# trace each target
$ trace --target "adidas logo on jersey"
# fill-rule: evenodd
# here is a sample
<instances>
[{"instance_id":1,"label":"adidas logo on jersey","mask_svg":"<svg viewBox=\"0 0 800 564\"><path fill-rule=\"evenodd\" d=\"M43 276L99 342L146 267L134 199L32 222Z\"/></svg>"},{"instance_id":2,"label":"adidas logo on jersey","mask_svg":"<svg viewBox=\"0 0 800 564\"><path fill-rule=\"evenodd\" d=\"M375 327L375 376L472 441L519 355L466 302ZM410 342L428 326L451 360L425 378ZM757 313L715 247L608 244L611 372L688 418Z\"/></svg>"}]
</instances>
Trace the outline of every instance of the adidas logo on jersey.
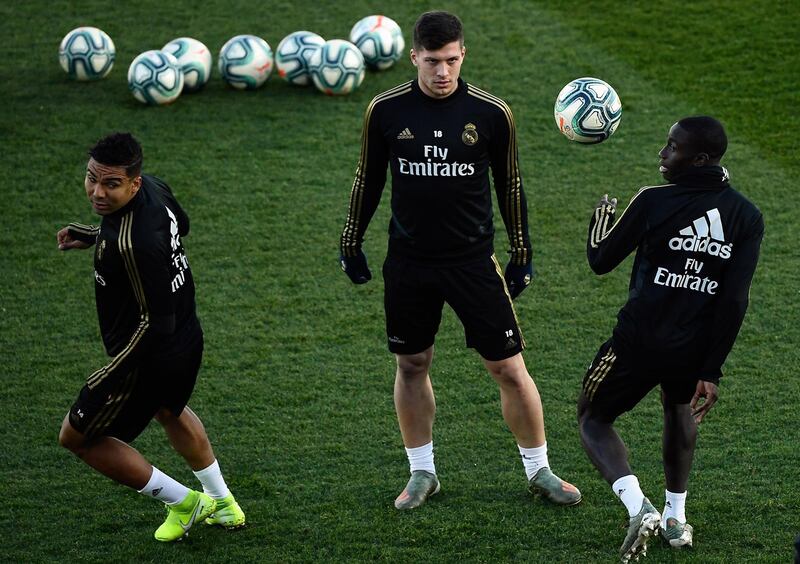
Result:
<instances>
[{"instance_id":1,"label":"adidas logo on jersey","mask_svg":"<svg viewBox=\"0 0 800 564\"><path fill-rule=\"evenodd\" d=\"M726 244L721 218L718 208L709 210L702 216L694 220L692 224L680 230L679 235L669 240L669 248L676 251L687 251L704 253L724 259L731 258L732 244Z\"/></svg>"},{"instance_id":2,"label":"adidas logo on jersey","mask_svg":"<svg viewBox=\"0 0 800 564\"><path fill-rule=\"evenodd\" d=\"M407 140L414 139L414 135L411 132L409 128L405 128L404 130L397 135L397 139L400 140Z\"/></svg>"}]
</instances>

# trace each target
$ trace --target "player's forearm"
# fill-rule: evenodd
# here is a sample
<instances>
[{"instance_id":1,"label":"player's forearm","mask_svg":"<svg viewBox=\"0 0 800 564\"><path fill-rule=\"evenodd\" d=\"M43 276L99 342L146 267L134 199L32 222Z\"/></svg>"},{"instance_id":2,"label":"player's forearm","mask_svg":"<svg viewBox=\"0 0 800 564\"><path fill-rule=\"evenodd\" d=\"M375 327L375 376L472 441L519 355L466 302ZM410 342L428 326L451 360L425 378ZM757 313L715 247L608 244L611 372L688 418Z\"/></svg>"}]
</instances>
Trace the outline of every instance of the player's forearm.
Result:
<instances>
[{"instance_id":1,"label":"player's forearm","mask_svg":"<svg viewBox=\"0 0 800 564\"><path fill-rule=\"evenodd\" d=\"M361 182L357 174L351 193L348 213L340 239L340 253L346 257L355 256L360 248L367 228L378 206L383 188L383 184Z\"/></svg>"},{"instance_id":2,"label":"player's forearm","mask_svg":"<svg viewBox=\"0 0 800 564\"><path fill-rule=\"evenodd\" d=\"M99 226L87 225L73 222L68 224L68 231L70 236L74 239L90 245L94 245L100 230Z\"/></svg>"},{"instance_id":3,"label":"player's forearm","mask_svg":"<svg viewBox=\"0 0 800 564\"><path fill-rule=\"evenodd\" d=\"M527 203L520 176L515 175L509 178L504 175L495 175L494 180L500 213L505 226L509 242L512 263L521 266L531 263L532 255L527 216L528 214Z\"/></svg>"}]
</instances>

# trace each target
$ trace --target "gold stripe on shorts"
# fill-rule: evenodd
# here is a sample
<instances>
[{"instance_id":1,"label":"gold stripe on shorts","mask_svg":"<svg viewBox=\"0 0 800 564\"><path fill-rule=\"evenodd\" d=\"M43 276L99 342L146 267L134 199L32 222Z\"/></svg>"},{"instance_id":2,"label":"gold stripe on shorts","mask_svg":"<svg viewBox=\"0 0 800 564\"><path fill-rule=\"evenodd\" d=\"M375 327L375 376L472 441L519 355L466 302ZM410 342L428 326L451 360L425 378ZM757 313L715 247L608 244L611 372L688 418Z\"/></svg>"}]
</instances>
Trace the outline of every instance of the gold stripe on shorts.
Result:
<instances>
[{"instance_id":1,"label":"gold stripe on shorts","mask_svg":"<svg viewBox=\"0 0 800 564\"><path fill-rule=\"evenodd\" d=\"M510 293L506 283L502 268L497 259L495 254L493 252L491 259L495 265L495 269L502 282L503 287L511 308L517 328L521 345L523 349L526 348L526 344L517 315Z\"/></svg>"},{"instance_id":2,"label":"gold stripe on shorts","mask_svg":"<svg viewBox=\"0 0 800 564\"><path fill-rule=\"evenodd\" d=\"M130 396L138 379L138 370L134 370L123 380L115 391L110 395L109 400L86 429L85 436L90 437L99 434L108 427L119 414Z\"/></svg>"},{"instance_id":3,"label":"gold stripe on shorts","mask_svg":"<svg viewBox=\"0 0 800 564\"><path fill-rule=\"evenodd\" d=\"M603 356L598 364L585 380L584 387L584 391L589 400L592 400L598 388L613 366L616 359L616 355L610 347L606 354Z\"/></svg>"}]
</instances>

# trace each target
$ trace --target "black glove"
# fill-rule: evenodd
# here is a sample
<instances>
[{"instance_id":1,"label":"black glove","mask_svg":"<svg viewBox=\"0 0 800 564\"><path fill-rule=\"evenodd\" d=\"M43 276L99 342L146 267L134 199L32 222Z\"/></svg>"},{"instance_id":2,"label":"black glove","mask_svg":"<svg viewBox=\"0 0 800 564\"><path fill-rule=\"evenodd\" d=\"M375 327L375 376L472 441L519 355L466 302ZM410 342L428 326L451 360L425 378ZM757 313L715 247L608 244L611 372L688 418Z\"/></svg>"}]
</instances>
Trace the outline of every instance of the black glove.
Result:
<instances>
[{"instance_id":1,"label":"black glove","mask_svg":"<svg viewBox=\"0 0 800 564\"><path fill-rule=\"evenodd\" d=\"M510 293L511 298L514 299L531 283L534 273L532 262L524 266L516 265L511 262L506 267L504 277Z\"/></svg>"},{"instance_id":2,"label":"black glove","mask_svg":"<svg viewBox=\"0 0 800 564\"><path fill-rule=\"evenodd\" d=\"M346 257L340 254L340 264L342 269L354 284L363 284L372 279L372 275L367 265L367 260L363 251L359 250L356 256L350 257Z\"/></svg>"}]
</instances>

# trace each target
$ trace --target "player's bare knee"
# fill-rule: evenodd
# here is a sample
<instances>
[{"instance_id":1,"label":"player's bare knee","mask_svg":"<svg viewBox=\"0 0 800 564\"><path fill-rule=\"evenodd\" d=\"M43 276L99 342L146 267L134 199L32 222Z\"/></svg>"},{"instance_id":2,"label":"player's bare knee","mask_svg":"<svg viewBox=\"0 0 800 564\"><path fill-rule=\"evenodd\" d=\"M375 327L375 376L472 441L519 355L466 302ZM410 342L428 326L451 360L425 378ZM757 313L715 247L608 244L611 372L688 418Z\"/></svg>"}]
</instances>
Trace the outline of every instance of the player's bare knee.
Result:
<instances>
[{"instance_id":1,"label":"player's bare knee","mask_svg":"<svg viewBox=\"0 0 800 564\"><path fill-rule=\"evenodd\" d=\"M176 419L172 413L166 408L160 408L156 413L154 417L162 426L168 424L172 422Z\"/></svg>"},{"instance_id":2,"label":"player's bare knee","mask_svg":"<svg viewBox=\"0 0 800 564\"><path fill-rule=\"evenodd\" d=\"M405 380L411 380L423 378L427 375L430 367L431 359L431 355L427 352L409 355L397 355L397 375Z\"/></svg>"},{"instance_id":3,"label":"player's bare knee","mask_svg":"<svg viewBox=\"0 0 800 564\"><path fill-rule=\"evenodd\" d=\"M532 381L526 369L522 368L517 364L509 361L496 362L486 363L487 368L494 379L504 388L514 390L521 392L528 388Z\"/></svg>"},{"instance_id":4,"label":"player's bare knee","mask_svg":"<svg viewBox=\"0 0 800 564\"><path fill-rule=\"evenodd\" d=\"M59 441L59 445L79 456L80 456L84 449L85 445L85 437L71 426L68 420L65 420L59 432L58 441Z\"/></svg>"}]
</instances>

